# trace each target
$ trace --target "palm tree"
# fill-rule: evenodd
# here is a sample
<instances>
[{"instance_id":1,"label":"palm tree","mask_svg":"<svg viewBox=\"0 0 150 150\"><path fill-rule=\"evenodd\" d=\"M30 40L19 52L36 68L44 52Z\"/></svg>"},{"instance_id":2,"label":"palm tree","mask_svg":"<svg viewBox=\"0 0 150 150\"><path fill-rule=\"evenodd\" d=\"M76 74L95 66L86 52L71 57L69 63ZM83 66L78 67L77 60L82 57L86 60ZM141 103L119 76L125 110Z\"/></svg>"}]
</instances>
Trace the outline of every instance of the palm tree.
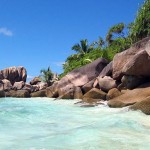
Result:
<instances>
[{"instance_id":1,"label":"palm tree","mask_svg":"<svg viewBox=\"0 0 150 150\"><path fill-rule=\"evenodd\" d=\"M42 73L41 77L42 76L43 81L47 83L49 87L51 84L51 82L53 78L53 74L49 66L48 69L42 69L40 72Z\"/></svg>"},{"instance_id":2,"label":"palm tree","mask_svg":"<svg viewBox=\"0 0 150 150\"><path fill-rule=\"evenodd\" d=\"M120 36L123 38L124 38L124 34L123 31L125 27L124 23L119 23L119 24L112 26L109 30L106 37L106 41L107 41L109 45L114 41L114 37L115 35Z\"/></svg>"},{"instance_id":3,"label":"palm tree","mask_svg":"<svg viewBox=\"0 0 150 150\"><path fill-rule=\"evenodd\" d=\"M92 43L89 47L88 42L88 40L86 39L83 40L82 41L81 39L80 44L75 44L72 48L72 50L74 50L79 53L82 54L88 53L89 52L93 50L93 45Z\"/></svg>"},{"instance_id":4,"label":"palm tree","mask_svg":"<svg viewBox=\"0 0 150 150\"><path fill-rule=\"evenodd\" d=\"M102 37L99 37L98 41L94 42L94 47L96 44L97 47L102 48L105 44L105 43Z\"/></svg>"}]
</instances>

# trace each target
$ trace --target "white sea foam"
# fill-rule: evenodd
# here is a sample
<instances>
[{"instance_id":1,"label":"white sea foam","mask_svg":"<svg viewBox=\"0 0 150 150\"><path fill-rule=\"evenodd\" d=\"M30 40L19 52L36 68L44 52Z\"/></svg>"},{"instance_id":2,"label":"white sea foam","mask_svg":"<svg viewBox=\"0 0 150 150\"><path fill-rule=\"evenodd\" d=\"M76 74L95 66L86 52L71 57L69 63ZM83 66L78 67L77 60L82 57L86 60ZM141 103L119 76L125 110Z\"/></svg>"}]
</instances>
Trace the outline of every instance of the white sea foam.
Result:
<instances>
[{"instance_id":1,"label":"white sea foam","mask_svg":"<svg viewBox=\"0 0 150 150\"><path fill-rule=\"evenodd\" d=\"M150 144L150 117L140 112L136 111L128 111L128 108L119 109L109 108L106 106L100 106L89 108L82 108L73 104L78 101L70 100L61 100L55 101L54 99L44 98L14 99L16 98L5 98L0 100L0 150L104 150L110 149L113 150L149 150Z\"/></svg>"}]
</instances>

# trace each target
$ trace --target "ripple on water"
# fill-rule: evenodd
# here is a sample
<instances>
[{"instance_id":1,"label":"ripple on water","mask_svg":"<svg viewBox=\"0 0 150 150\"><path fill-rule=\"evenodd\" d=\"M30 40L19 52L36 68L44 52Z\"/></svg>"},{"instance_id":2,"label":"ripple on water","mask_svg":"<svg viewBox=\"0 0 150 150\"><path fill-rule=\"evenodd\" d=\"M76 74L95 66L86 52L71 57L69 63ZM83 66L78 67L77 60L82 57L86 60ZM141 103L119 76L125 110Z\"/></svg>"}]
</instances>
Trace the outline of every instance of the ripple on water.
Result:
<instances>
[{"instance_id":1,"label":"ripple on water","mask_svg":"<svg viewBox=\"0 0 150 150\"><path fill-rule=\"evenodd\" d=\"M125 108L126 109L111 109L105 106L100 106L93 108L81 108L74 105L74 101L70 100L66 100L54 101L52 99L44 98L14 99L16 98L7 98L3 99L0 99L0 150L67 150L98 150L102 149L107 150L108 149L114 150L118 149L127 150L149 150L150 144L150 118L140 112L129 111Z\"/></svg>"}]
</instances>

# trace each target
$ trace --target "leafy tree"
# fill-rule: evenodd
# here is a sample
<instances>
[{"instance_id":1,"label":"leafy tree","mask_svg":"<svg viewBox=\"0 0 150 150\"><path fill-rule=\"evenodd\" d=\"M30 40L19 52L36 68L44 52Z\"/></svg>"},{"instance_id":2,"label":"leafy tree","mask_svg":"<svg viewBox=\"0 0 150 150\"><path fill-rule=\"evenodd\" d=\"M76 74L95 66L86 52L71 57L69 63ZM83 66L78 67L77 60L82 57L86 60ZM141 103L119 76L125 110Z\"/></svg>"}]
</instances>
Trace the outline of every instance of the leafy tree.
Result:
<instances>
[{"instance_id":1,"label":"leafy tree","mask_svg":"<svg viewBox=\"0 0 150 150\"><path fill-rule=\"evenodd\" d=\"M125 27L124 23L119 23L119 24L112 26L109 30L106 37L106 41L107 41L109 45L114 41L116 35L120 37L124 37L124 35L123 31Z\"/></svg>"},{"instance_id":2,"label":"leafy tree","mask_svg":"<svg viewBox=\"0 0 150 150\"><path fill-rule=\"evenodd\" d=\"M150 36L150 0L146 0L139 10L138 11L137 16L135 20L132 24L131 28L130 29L130 36L132 40L133 44L134 43L148 36Z\"/></svg>"},{"instance_id":3,"label":"leafy tree","mask_svg":"<svg viewBox=\"0 0 150 150\"><path fill-rule=\"evenodd\" d=\"M98 41L94 42L93 45L98 47L98 48L102 49L102 48L105 44L105 42L102 37L99 36L99 37Z\"/></svg>"},{"instance_id":4,"label":"leafy tree","mask_svg":"<svg viewBox=\"0 0 150 150\"><path fill-rule=\"evenodd\" d=\"M80 44L75 44L72 48L72 50L74 50L79 53L82 54L88 53L93 50L93 45L92 43L89 47L88 42L88 40L86 39L83 40L82 41L81 39Z\"/></svg>"},{"instance_id":5,"label":"leafy tree","mask_svg":"<svg viewBox=\"0 0 150 150\"><path fill-rule=\"evenodd\" d=\"M49 87L51 85L51 81L53 78L53 74L49 66L48 69L44 69L40 70L40 72L42 75L41 76L44 82L46 82L48 85Z\"/></svg>"}]
</instances>

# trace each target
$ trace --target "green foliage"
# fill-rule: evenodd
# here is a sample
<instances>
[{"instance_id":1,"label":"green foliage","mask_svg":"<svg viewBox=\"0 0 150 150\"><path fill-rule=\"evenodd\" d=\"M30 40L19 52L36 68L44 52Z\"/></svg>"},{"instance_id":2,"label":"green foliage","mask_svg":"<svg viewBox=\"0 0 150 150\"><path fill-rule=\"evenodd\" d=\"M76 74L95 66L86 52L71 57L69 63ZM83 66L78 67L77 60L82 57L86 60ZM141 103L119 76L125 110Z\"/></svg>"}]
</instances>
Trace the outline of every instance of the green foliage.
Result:
<instances>
[{"instance_id":1,"label":"green foliage","mask_svg":"<svg viewBox=\"0 0 150 150\"><path fill-rule=\"evenodd\" d=\"M150 36L150 0L146 0L143 5L138 11L137 16L135 20L132 25L131 29L130 30L130 36L132 40L133 43L137 42L139 40L148 36Z\"/></svg>"},{"instance_id":2,"label":"green foliage","mask_svg":"<svg viewBox=\"0 0 150 150\"><path fill-rule=\"evenodd\" d=\"M106 41L107 41L109 45L113 42L116 34L122 37L124 37L124 35L123 31L125 27L124 23L119 23L119 24L112 26L109 30L106 37Z\"/></svg>"},{"instance_id":3,"label":"green foliage","mask_svg":"<svg viewBox=\"0 0 150 150\"><path fill-rule=\"evenodd\" d=\"M93 50L93 46L95 45L91 44L89 47L88 42L88 40L86 39L83 40L82 41L81 39L80 44L75 44L72 48L72 50L74 50L79 53L83 54L88 53Z\"/></svg>"},{"instance_id":4,"label":"green foliage","mask_svg":"<svg viewBox=\"0 0 150 150\"><path fill-rule=\"evenodd\" d=\"M49 66L48 69L44 69L40 70L42 80L45 82L47 82L48 85L52 84L51 83L52 77L53 79L53 74Z\"/></svg>"},{"instance_id":5,"label":"green foliage","mask_svg":"<svg viewBox=\"0 0 150 150\"><path fill-rule=\"evenodd\" d=\"M129 48L132 44L145 37L150 36L150 0L146 0L143 5L139 10L136 17L135 21L131 23L127 26L123 23L120 23L115 25L110 28L106 36L106 41L104 41L101 37L96 41L89 45L87 39L83 40L80 41L80 44L75 44L72 48L72 50L74 50L78 53L72 55L67 58L65 63L63 66L64 72L60 77L64 76L65 75L69 72L76 68L78 68L89 63L90 63L98 58L102 57L108 59L110 62L116 54L117 53L121 52ZM125 35L125 31L127 32Z\"/></svg>"},{"instance_id":6,"label":"green foliage","mask_svg":"<svg viewBox=\"0 0 150 150\"><path fill-rule=\"evenodd\" d=\"M68 57L66 60L65 64L63 65L64 73L60 75L60 78L65 75L69 72L76 68L78 68L89 63L90 63L98 58L103 56L103 51L97 48L98 49L95 49L89 52L90 53L82 54L74 54Z\"/></svg>"}]
</instances>

